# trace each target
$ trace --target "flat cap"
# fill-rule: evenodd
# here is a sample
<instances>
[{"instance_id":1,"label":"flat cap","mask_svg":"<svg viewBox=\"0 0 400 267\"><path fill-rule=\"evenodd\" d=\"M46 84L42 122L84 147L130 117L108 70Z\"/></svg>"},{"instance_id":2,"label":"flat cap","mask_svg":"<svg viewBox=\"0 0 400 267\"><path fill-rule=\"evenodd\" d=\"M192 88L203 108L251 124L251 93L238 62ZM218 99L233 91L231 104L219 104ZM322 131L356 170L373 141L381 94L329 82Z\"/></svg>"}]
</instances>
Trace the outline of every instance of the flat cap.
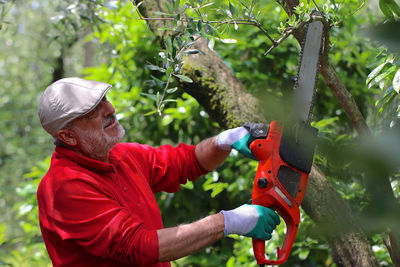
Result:
<instances>
[{"instance_id":1,"label":"flat cap","mask_svg":"<svg viewBox=\"0 0 400 267\"><path fill-rule=\"evenodd\" d=\"M88 113L96 107L111 87L111 85L103 82L93 81L73 77L61 79L48 86L40 98L38 109L38 113L40 121L44 129L52 136L56 136L57 131L63 128L67 124L73 120Z\"/></svg>"}]
</instances>

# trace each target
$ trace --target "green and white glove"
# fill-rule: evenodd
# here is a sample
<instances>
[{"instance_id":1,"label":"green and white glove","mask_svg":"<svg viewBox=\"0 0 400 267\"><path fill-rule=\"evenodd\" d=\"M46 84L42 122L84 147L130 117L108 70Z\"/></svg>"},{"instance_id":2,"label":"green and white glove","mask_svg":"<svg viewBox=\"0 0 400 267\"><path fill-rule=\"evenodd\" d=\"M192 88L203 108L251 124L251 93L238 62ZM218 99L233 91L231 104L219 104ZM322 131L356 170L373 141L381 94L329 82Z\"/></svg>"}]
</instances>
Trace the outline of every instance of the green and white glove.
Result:
<instances>
[{"instance_id":1,"label":"green and white glove","mask_svg":"<svg viewBox=\"0 0 400 267\"><path fill-rule=\"evenodd\" d=\"M224 232L224 236L231 234L236 234L259 239L266 240L270 239L272 232L280 222L279 216L272 210L268 208L258 205L253 205L245 204L235 209L226 211L222 210L221 212L224 216L225 226Z\"/></svg>"},{"instance_id":2,"label":"green and white glove","mask_svg":"<svg viewBox=\"0 0 400 267\"><path fill-rule=\"evenodd\" d=\"M245 156L249 158L256 159L255 155L251 151L249 147L250 144L254 139L250 134L248 130L244 127L239 127L231 129L221 132L217 137L217 145L221 150L228 151L233 148L238 151Z\"/></svg>"}]
</instances>

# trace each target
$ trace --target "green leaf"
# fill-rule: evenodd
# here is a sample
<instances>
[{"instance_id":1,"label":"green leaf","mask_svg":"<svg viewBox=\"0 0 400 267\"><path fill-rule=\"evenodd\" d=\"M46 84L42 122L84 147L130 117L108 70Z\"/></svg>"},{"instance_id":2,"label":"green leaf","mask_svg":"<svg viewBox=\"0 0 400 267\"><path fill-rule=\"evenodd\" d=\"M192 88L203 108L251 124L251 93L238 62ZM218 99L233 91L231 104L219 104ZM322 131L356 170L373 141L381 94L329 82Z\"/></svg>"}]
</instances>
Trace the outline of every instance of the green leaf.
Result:
<instances>
[{"instance_id":1,"label":"green leaf","mask_svg":"<svg viewBox=\"0 0 400 267\"><path fill-rule=\"evenodd\" d=\"M172 7L168 2L169 1L163 1L169 13L170 11L171 14L175 12L174 11Z\"/></svg>"},{"instance_id":2,"label":"green leaf","mask_svg":"<svg viewBox=\"0 0 400 267\"><path fill-rule=\"evenodd\" d=\"M156 77L152 75L151 76L152 80L155 84L157 87L163 87L165 83L166 82L164 82Z\"/></svg>"},{"instance_id":3,"label":"green leaf","mask_svg":"<svg viewBox=\"0 0 400 267\"><path fill-rule=\"evenodd\" d=\"M196 54L200 53L204 54L205 53L200 50L196 49L187 49L189 50L185 50L184 53L185 54Z\"/></svg>"},{"instance_id":4,"label":"green leaf","mask_svg":"<svg viewBox=\"0 0 400 267\"><path fill-rule=\"evenodd\" d=\"M149 98L154 101L157 101L157 96L155 94L145 93L142 92L141 95L145 96Z\"/></svg>"},{"instance_id":5,"label":"green leaf","mask_svg":"<svg viewBox=\"0 0 400 267\"><path fill-rule=\"evenodd\" d=\"M167 36L166 39L166 45L169 53L170 52L172 55L172 49L173 51L172 46L172 41L170 36Z\"/></svg>"},{"instance_id":6,"label":"green leaf","mask_svg":"<svg viewBox=\"0 0 400 267\"><path fill-rule=\"evenodd\" d=\"M203 26L201 18L197 23L197 29L199 32L202 31L202 24Z\"/></svg>"},{"instance_id":7,"label":"green leaf","mask_svg":"<svg viewBox=\"0 0 400 267\"><path fill-rule=\"evenodd\" d=\"M393 82L393 87L395 91L399 94L400 92L400 69L398 69L394 77Z\"/></svg>"},{"instance_id":8,"label":"green leaf","mask_svg":"<svg viewBox=\"0 0 400 267\"><path fill-rule=\"evenodd\" d=\"M203 8L213 5L215 2L211 2L209 3L208 3L200 7L200 9Z\"/></svg>"},{"instance_id":9,"label":"green leaf","mask_svg":"<svg viewBox=\"0 0 400 267\"><path fill-rule=\"evenodd\" d=\"M226 264L226 267L234 267L235 265L235 257L231 256L233 257L230 257Z\"/></svg>"},{"instance_id":10,"label":"green leaf","mask_svg":"<svg viewBox=\"0 0 400 267\"><path fill-rule=\"evenodd\" d=\"M173 3L174 8L177 9L180 5L180 0L174 0Z\"/></svg>"},{"instance_id":11,"label":"green leaf","mask_svg":"<svg viewBox=\"0 0 400 267\"><path fill-rule=\"evenodd\" d=\"M165 91L169 94L171 94L177 91L179 89L176 87L168 89Z\"/></svg>"},{"instance_id":12,"label":"green leaf","mask_svg":"<svg viewBox=\"0 0 400 267\"><path fill-rule=\"evenodd\" d=\"M330 125L332 125L337 121L339 120L339 117L331 117L333 118L323 119L321 120L316 122L312 122L312 126L319 129L322 129Z\"/></svg>"},{"instance_id":13,"label":"green leaf","mask_svg":"<svg viewBox=\"0 0 400 267\"><path fill-rule=\"evenodd\" d=\"M160 101L160 92L157 92L156 95L156 103L158 104Z\"/></svg>"},{"instance_id":14,"label":"green leaf","mask_svg":"<svg viewBox=\"0 0 400 267\"><path fill-rule=\"evenodd\" d=\"M229 9L233 17L234 14L235 16L235 7L231 4L233 3L229 2Z\"/></svg>"},{"instance_id":15,"label":"green leaf","mask_svg":"<svg viewBox=\"0 0 400 267\"><path fill-rule=\"evenodd\" d=\"M159 71L164 73L166 70L155 65L147 64L149 65L146 65L147 68L154 71Z\"/></svg>"},{"instance_id":16,"label":"green leaf","mask_svg":"<svg viewBox=\"0 0 400 267\"><path fill-rule=\"evenodd\" d=\"M177 27L178 23L179 20L180 22L180 14L177 14L174 19L173 23L174 27Z\"/></svg>"},{"instance_id":17,"label":"green leaf","mask_svg":"<svg viewBox=\"0 0 400 267\"><path fill-rule=\"evenodd\" d=\"M382 70L386 65L388 63L386 60L385 62L379 65L368 75L367 80L367 84L369 84Z\"/></svg>"},{"instance_id":18,"label":"green leaf","mask_svg":"<svg viewBox=\"0 0 400 267\"><path fill-rule=\"evenodd\" d=\"M171 16L171 14L163 12L157 11L156 12L155 10L154 15L165 16Z\"/></svg>"},{"instance_id":19,"label":"green leaf","mask_svg":"<svg viewBox=\"0 0 400 267\"><path fill-rule=\"evenodd\" d=\"M144 114L144 116L149 116L154 114L158 112L159 111L155 109L151 111Z\"/></svg>"},{"instance_id":20,"label":"green leaf","mask_svg":"<svg viewBox=\"0 0 400 267\"><path fill-rule=\"evenodd\" d=\"M379 0L379 6L382 12L387 18L392 19L394 18L392 10L389 3L391 1L385 0Z\"/></svg>"},{"instance_id":21,"label":"green leaf","mask_svg":"<svg viewBox=\"0 0 400 267\"><path fill-rule=\"evenodd\" d=\"M210 39L209 44L208 42L208 47L210 50L214 50L215 40L214 39Z\"/></svg>"},{"instance_id":22,"label":"green leaf","mask_svg":"<svg viewBox=\"0 0 400 267\"><path fill-rule=\"evenodd\" d=\"M194 187L193 182L189 181L185 184L181 184L180 186L186 189L190 190L194 189Z\"/></svg>"},{"instance_id":23,"label":"green leaf","mask_svg":"<svg viewBox=\"0 0 400 267\"><path fill-rule=\"evenodd\" d=\"M375 78L370 84L372 84L371 86L379 83L380 88L382 88L382 90L387 83L390 82L388 78L397 68L397 66L392 66L386 70Z\"/></svg>"},{"instance_id":24,"label":"green leaf","mask_svg":"<svg viewBox=\"0 0 400 267\"><path fill-rule=\"evenodd\" d=\"M399 18L400 16L400 9L399 5L394 1L396 0L387 0L388 4L388 5L393 13L395 13Z\"/></svg>"},{"instance_id":25,"label":"green leaf","mask_svg":"<svg viewBox=\"0 0 400 267\"><path fill-rule=\"evenodd\" d=\"M393 90L392 90L383 98L385 98L387 99L379 110L378 115L381 115L389 106L393 101L397 95L395 91Z\"/></svg>"},{"instance_id":26,"label":"green leaf","mask_svg":"<svg viewBox=\"0 0 400 267\"><path fill-rule=\"evenodd\" d=\"M186 76L182 75L174 74L174 76L175 76L181 80L185 82L192 83L193 81L193 80Z\"/></svg>"},{"instance_id":27,"label":"green leaf","mask_svg":"<svg viewBox=\"0 0 400 267\"><path fill-rule=\"evenodd\" d=\"M176 103L179 101L176 99L167 99L163 100L163 103Z\"/></svg>"},{"instance_id":28,"label":"green leaf","mask_svg":"<svg viewBox=\"0 0 400 267\"><path fill-rule=\"evenodd\" d=\"M310 252L310 250L308 249L303 249L299 254L298 256L300 260L305 260L308 256Z\"/></svg>"},{"instance_id":29,"label":"green leaf","mask_svg":"<svg viewBox=\"0 0 400 267\"><path fill-rule=\"evenodd\" d=\"M0 246L5 240L5 235L6 223L2 223L1 225L0 223Z\"/></svg>"}]
</instances>

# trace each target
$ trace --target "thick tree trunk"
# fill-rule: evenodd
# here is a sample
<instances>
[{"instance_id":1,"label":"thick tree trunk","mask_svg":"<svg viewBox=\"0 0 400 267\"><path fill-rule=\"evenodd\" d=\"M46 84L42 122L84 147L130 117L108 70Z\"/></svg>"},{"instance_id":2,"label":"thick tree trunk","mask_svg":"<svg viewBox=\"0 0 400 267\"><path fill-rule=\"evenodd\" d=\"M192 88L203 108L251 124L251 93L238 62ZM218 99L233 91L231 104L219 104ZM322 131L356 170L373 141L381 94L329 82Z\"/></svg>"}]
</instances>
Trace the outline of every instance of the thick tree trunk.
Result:
<instances>
[{"instance_id":1,"label":"thick tree trunk","mask_svg":"<svg viewBox=\"0 0 400 267\"><path fill-rule=\"evenodd\" d=\"M214 52L209 50L205 39L199 39L196 43L196 48L202 51L207 51L205 55L197 54L190 57L183 67L183 73L193 79L193 83L181 83L182 88L191 95L202 105L212 118L220 124L223 128L235 127L245 122L261 122L266 120L261 115L258 105L258 101L250 94L246 90L230 69L220 57Z\"/></svg>"},{"instance_id":2,"label":"thick tree trunk","mask_svg":"<svg viewBox=\"0 0 400 267\"><path fill-rule=\"evenodd\" d=\"M317 224L322 235L326 237L330 245L333 258L338 266L378 266L378 263L364 234L358 225L355 219L352 215L352 211L348 205L333 187L326 179L321 171L314 165L308 183L307 191L302 206L304 210L313 220Z\"/></svg>"},{"instance_id":3,"label":"thick tree trunk","mask_svg":"<svg viewBox=\"0 0 400 267\"><path fill-rule=\"evenodd\" d=\"M211 118L218 122L224 128L234 127L246 122L268 121L259 110L259 100L247 92L240 82L217 54L213 51L209 50L204 40L199 39L196 43L197 48L203 51L205 55L198 54L189 56L185 61L183 73L194 81L190 84L186 83L181 84L183 89L197 99L209 114ZM357 225L348 205L318 169L314 166L309 178L307 193L302 206L306 212L316 223L322 235L326 237L330 244L333 257L338 266L379 266L363 231ZM160 11L162 0L157 0L148 5L149 1L144 1L140 6L140 11L144 16L148 16L155 11ZM159 26L160 21L156 21L157 25L153 24L154 20L149 22L150 27L161 41L164 36L159 31L155 31ZM299 2L293 1L287 1L286 7L291 10ZM137 0L136 4L142 1Z\"/></svg>"}]
</instances>

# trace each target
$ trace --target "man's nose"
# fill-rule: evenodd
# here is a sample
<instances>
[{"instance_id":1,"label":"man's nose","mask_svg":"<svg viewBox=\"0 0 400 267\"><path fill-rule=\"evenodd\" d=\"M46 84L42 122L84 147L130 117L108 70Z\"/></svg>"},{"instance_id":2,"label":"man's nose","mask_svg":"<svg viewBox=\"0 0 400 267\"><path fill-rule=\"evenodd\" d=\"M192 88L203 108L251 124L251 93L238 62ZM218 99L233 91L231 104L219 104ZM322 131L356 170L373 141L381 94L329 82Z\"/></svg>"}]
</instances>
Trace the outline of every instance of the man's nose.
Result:
<instances>
[{"instance_id":1,"label":"man's nose","mask_svg":"<svg viewBox=\"0 0 400 267\"><path fill-rule=\"evenodd\" d=\"M115 109L111 103L107 100L108 101L105 101L103 105L104 107L104 117L108 117L110 115L115 113Z\"/></svg>"}]
</instances>

